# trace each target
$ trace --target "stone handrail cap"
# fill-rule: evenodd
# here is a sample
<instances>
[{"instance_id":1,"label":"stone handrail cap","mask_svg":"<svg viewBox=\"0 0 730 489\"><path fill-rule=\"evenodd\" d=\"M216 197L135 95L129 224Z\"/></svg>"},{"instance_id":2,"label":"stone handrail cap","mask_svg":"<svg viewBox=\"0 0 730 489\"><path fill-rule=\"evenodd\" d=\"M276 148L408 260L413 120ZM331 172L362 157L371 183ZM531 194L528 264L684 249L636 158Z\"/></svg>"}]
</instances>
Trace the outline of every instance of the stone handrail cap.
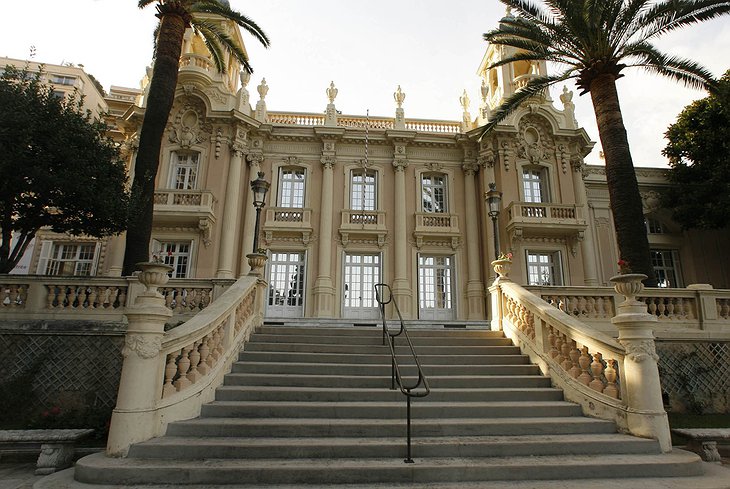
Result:
<instances>
[{"instance_id":1,"label":"stone handrail cap","mask_svg":"<svg viewBox=\"0 0 730 489\"><path fill-rule=\"evenodd\" d=\"M692 429L686 428L676 428L671 431L682 436L699 440L707 440L730 439L730 428L696 428Z\"/></svg>"},{"instance_id":2,"label":"stone handrail cap","mask_svg":"<svg viewBox=\"0 0 730 489\"><path fill-rule=\"evenodd\" d=\"M10 441L27 442L31 441L38 442L51 442L74 441L93 433L94 429L36 429L32 430L0 430L0 441L6 442Z\"/></svg>"},{"instance_id":3,"label":"stone handrail cap","mask_svg":"<svg viewBox=\"0 0 730 489\"><path fill-rule=\"evenodd\" d=\"M697 283L699 284L691 284L687 285L686 289L699 290L712 290L714 289L712 285L710 284L701 284Z\"/></svg>"}]
</instances>

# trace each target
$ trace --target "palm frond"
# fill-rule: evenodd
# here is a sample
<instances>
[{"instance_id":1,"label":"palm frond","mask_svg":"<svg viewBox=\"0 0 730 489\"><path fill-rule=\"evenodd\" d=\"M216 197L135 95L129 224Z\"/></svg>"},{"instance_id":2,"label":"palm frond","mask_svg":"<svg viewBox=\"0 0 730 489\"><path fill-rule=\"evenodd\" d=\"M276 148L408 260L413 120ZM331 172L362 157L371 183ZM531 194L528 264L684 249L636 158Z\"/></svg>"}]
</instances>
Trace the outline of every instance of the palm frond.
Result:
<instances>
[{"instance_id":1,"label":"palm frond","mask_svg":"<svg viewBox=\"0 0 730 489\"><path fill-rule=\"evenodd\" d=\"M159 0L139 0L138 3L138 8L142 9L153 3L157 2Z\"/></svg>"},{"instance_id":2,"label":"palm frond","mask_svg":"<svg viewBox=\"0 0 730 489\"><path fill-rule=\"evenodd\" d=\"M624 51L624 56L636 58L638 62L628 66L641 67L651 72L666 76L691 88L713 90L717 86L717 82L709 71L694 61L664 54L647 42L643 42L627 46Z\"/></svg>"},{"instance_id":3,"label":"palm frond","mask_svg":"<svg viewBox=\"0 0 730 489\"><path fill-rule=\"evenodd\" d=\"M250 73L254 72L253 71L247 55L240 45L228 34L220 28L217 24L193 17L193 27L201 33L207 46L213 55L217 68L221 73L225 73L226 68L224 64L220 64L210 46L214 45L217 50L222 53L221 48L234 56L242 65L244 69ZM220 61L222 63L222 55Z\"/></svg>"},{"instance_id":4,"label":"palm frond","mask_svg":"<svg viewBox=\"0 0 730 489\"><path fill-rule=\"evenodd\" d=\"M509 97L494 111L489 121L483 128L479 141L492 130L501 122L530 98L541 94L552 85L575 77L572 70L568 70L559 75L536 77L529 81L524 87L517 91Z\"/></svg>"},{"instance_id":5,"label":"palm frond","mask_svg":"<svg viewBox=\"0 0 730 489\"><path fill-rule=\"evenodd\" d=\"M665 0L654 5L639 17L638 21L643 27L638 40L647 40L686 26L715 18L730 12L730 1L726 0Z\"/></svg>"},{"instance_id":6,"label":"palm frond","mask_svg":"<svg viewBox=\"0 0 730 489\"><path fill-rule=\"evenodd\" d=\"M210 1L199 1L191 7L191 13L208 13L218 15L228 20L232 20L255 38L265 47L269 47L270 41L266 33L253 20L239 12L233 10L228 6L212 0Z\"/></svg>"}]
</instances>

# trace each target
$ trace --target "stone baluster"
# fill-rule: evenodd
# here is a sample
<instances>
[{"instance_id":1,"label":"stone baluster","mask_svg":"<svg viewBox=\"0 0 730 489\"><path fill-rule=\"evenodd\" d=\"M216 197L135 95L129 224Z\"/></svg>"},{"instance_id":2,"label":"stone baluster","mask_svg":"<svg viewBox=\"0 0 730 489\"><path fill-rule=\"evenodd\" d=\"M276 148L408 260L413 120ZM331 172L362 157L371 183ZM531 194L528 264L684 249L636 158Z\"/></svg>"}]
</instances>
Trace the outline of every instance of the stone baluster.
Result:
<instances>
[{"instance_id":1,"label":"stone baluster","mask_svg":"<svg viewBox=\"0 0 730 489\"><path fill-rule=\"evenodd\" d=\"M145 286L145 291L138 295L133 306L128 309L126 313L128 324L123 351L123 361L116 406L113 411L107 445L107 454L111 456L125 456L131 444L149 439L157 435L158 424L154 408L163 394L163 385L166 379L165 369L167 357L160 354L165 322L172 316L172 312L166 308L164 299L157 289L166 283L171 267L160 264L146 263L138 265L142 270L138 277L139 281Z\"/></svg>"},{"instance_id":2,"label":"stone baluster","mask_svg":"<svg viewBox=\"0 0 730 489\"><path fill-rule=\"evenodd\" d=\"M199 366L201 355L200 357L199 348L202 341L199 340L195 342L189 355L190 367L187 377L190 382L193 383L197 382L201 377L201 375L198 369L198 364Z\"/></svg>"},{"instance_id":3,"label":"stone baluster","mask_svg":"<svg viewBox=\"0 0 730 489\"><path fill-rule=\"evenodd\" d=\"M588 387L592 379L591 372L590 374L591 357L588 352L588 347L583 346L580 351L580 356L578 360L579 366L581 370L580 374L577 378L577 380Z\"/></svg>"},{"instance_id":4,"label":"stone baluster","mask_svg":"<svg viewBox=\"0 0 730 489\"><path fill-rule=\"evenodd\" d=\"M617 399L620 393L616 384L617 374L616 368L617 364L616 360L610 359L606 361L607 364L604 373L607 383L606 387L604 389L603 393L613 398Z\"/></svg>"},{"instance_id":5,"label":"stone baluster","mask_svg":"<svg viewBox=\"0 0 730 489\"><path fill-rule=\"evenodd\" d=\"M556 337L555 329L550 325L548 337L548 341L550 346L549 354L552 359L556 358L559 353L556 347L557 335Z\"/></svg>"},{"instance_id":6,"label":"stone baluster","mask_svg":"<svg viewBox=\"0 0 730 489\"><path fill-rule=\"evenodd\" d=\"M602 353L594 353L593 356L593 361L590 365L591 375L592 373L592 379L588 385L592 389L598 392L603 392L604 386L603 382L601 378L603 374L604 366L602 360Z\"/></svg>"},{"instance_id":7,"label":"stone baluster","mask_svg":"<svg viewBox=\"0 0 730 489\"><path fill-rule=\"evenodd\" d=\"M569 353L569 357L572 365L568 372L573 378L577 379L581 373L581 368L579 364L579 360L581 355L580 351L577 348L576 341L571 341L571 348Z\"/></svg>"},{"instance_id":8,"label":"stone baluster","mask_svg":"<svg viewBox=\"0 0 730 489\"><path fill-rule=\"evenodd\" d=\"M165 368L165 379L163 387L163 392L162 396L163 398L173 394L178 391L173 384L173 380L177 372L177 359L180 354L182 350L178 350L174 352L167 355L167 360Z\"/></svg>"}]
</instances>

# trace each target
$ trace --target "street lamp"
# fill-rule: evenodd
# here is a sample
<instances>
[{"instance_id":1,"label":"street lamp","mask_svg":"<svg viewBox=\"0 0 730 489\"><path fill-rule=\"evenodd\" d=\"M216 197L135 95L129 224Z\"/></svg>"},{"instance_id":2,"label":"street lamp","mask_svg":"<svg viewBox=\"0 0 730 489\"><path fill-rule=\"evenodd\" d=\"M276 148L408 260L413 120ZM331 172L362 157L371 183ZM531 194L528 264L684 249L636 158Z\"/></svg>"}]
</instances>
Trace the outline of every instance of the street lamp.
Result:
<instances>
[{"instance_id":1,"label":"street lamp","mask_svg":"<svg viewBox=\"0 0 730 489\"><path fill-rule=\"evenodd\" d=\"M499 259L500 250L499 249L499 231L497 223L497 219L500 213L501 208L502 192L496 190L496 183L489 183L489 190L486 194L487 201L489 210L487 215L492 219L494 239L495 259Z\"/></svg>"},{"instance_id":2,"label":"street lamp","mask_svg":"<svg viewBox=\"0 0 730 489\"><path fill-rule=\"evenodd\" d=\"M265 204L265 197L270 187L270 183L264 179L264 172L258 172L258 178L250 182L251 189L253 193L253 204L256 209L256 216L254 237L253 244L253 253L258 253L260 221L260 213Z\"/></svg>"}]
</instances>

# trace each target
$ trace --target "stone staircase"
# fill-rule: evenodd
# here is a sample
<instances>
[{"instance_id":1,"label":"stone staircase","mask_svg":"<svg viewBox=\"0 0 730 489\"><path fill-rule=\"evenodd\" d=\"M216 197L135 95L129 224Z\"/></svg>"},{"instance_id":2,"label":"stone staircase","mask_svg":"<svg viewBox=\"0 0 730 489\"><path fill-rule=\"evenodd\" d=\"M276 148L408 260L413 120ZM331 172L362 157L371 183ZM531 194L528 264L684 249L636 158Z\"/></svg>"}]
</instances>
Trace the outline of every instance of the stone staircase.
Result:
<instances>
[{"instance_id":1,"label":"stone staircase","mask_svg":"<svg viewBox=\"0 0 730 489\"><path fill-rule=\"evenodd\" d=\"M212 402L204 406L200 418L171 423L165 436L132 446L127 459L111 459L98 454L78 461L75 471L76 482L111 486L172 485L259 487L269 485L322 487L332 483L387 487L416 483L420 487L456 487L478 481L517 481L675 477L683 478L703 473L702 464L697 456L681 451L661 455L655 441L618 434L614 423L582 416L580 407L564 400L562 394L501 332L466 329L411 329L410 334L432 389L430 396L413 401L413 464L405 464L405 398L399 391L390 391L390 353L381 343L381 329L374 327L301 327L265 325L253 335ZM404 372L412 376L416 370L406 365Z\"/></svg>"}]
</instances>

